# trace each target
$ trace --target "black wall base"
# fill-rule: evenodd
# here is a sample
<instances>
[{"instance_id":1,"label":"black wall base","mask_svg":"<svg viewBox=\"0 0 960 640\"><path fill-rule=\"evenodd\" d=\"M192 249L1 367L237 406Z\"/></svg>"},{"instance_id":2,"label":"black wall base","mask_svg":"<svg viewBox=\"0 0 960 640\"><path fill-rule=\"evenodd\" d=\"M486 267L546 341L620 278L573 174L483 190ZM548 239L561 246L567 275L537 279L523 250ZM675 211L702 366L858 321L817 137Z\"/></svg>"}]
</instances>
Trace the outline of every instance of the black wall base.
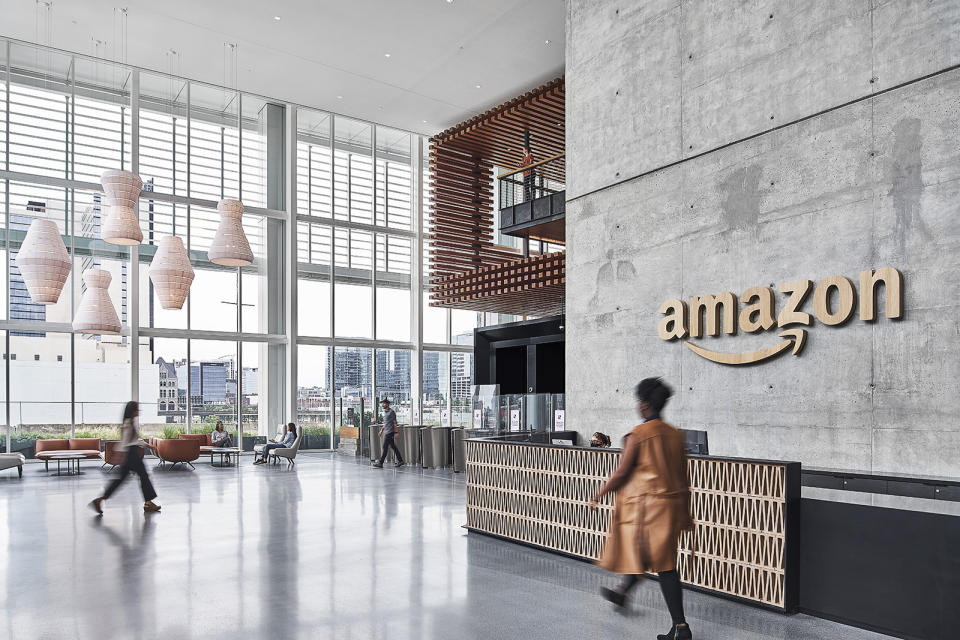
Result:
<instances>
[{"instance_id":1,"label":"black wall base","mask_svg":"<svg viewBox=\"0 0 960 640\"><path fill-rule=\"evenodd\" d=\"M813 499L802 499L801 511L800 610L810 614L907 639L928 640L954 640L960 636L960 517Z\"/></svg>"}]
</instances>

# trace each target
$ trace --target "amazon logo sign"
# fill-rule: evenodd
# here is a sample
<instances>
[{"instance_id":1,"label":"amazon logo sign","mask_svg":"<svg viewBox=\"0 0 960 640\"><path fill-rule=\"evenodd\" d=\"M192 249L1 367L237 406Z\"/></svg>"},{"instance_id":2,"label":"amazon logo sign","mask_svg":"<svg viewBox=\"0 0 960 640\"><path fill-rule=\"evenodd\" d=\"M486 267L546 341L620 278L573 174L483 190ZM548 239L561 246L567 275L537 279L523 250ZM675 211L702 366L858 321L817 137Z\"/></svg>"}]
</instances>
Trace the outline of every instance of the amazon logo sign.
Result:
<instances>
[{"instance_id":1,"label":"amazon logo sign","mask_svg":"<svg viewBox=\"0 0 960 640\"><path fill-rule=\"evenodd\" d=\"M747 365L766 361L792 349L793 355L799 355L806 343L808 327L812 325L814 316L822 324L830 326L844 325L854 314L859 299L859 320L870 322L875 321L881 294L883 299L883 313L889 319L901 319L903 315L903 275L892 267L864 271L859 274L859 292L851 280L843 276L829 276L815 285L810 279L781 283L777 290L787 298L781 298L782 307L777 314L777 297L771 287L759 286L748 288L739 298L731 292L691 297L688 303L679 299L666 300L658 311L664 316L658 324L658 336L664 340L687 340L683 343L700 357L725 365ZM778 330L780 341L765 348L745 353L727 353L710 350L694 342L705 336L736 335L739 331L746 333L755 333ZM813 315L802 310L813 292Z\"/></svg>"}]
</instances>

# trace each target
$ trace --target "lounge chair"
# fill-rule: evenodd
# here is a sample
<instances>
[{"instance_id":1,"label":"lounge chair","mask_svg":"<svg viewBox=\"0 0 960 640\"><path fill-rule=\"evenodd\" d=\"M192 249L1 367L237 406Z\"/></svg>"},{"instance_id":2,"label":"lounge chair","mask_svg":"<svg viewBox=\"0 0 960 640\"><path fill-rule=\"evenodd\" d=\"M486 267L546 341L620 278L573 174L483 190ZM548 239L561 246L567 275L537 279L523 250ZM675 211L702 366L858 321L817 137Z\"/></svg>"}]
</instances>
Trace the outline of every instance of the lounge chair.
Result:
<instances>
[{"instance_id":1,"label":"lounge chair","mask_svg":"<svg viewBox=\"0 0 960 640\"><path fill-rule=\"evenodd\" d=\"M23 465L25 461L24 455L20 453L0 453L0 470L4 470L17 467L19 476L21 479L23 475Z\"/></svg>"},{"instance_id":2,"label":"lounge chair","mask_svg":"<svg viewBox=\"0 0 960 640\"><path fill-rule=\"evenodd\" d=\"M280 448L271 450L270 457L275 461L279 461L280 457L286 459L289 467L295 464L294 460L298 452L303 434L303 428L297 428L297 436L291 447L287 448Z\"/></svg>"},{"instance_id":3,"label":"lounge chair","mask_svg":"<svg viewBox=\"0 0 960 640\"><path fill-rule=\"evenodd\" d=\"M279 424L277 432L275 436L275 441L281 441L287 429L286 424ZM254 447L254 452L256 457L261 457L263 450L267 444L271 442L265 442L267 443L256 444Z\"/></svg>"},{"instance_id":4,"label":"lounge chair","mask_svg":"<svg viewBox=\"0 0 960 640\"><path fill-rule=\"evenodd\" d=\"M177 464L184 463L194 468L192 462L198 459L200 455L200 441L196 439L156 439L153 442L156 447L156 452L161 461L161 467L165 467L166 463L171 463L170 468L173 468Z\"/></svg>"}]
</instances>

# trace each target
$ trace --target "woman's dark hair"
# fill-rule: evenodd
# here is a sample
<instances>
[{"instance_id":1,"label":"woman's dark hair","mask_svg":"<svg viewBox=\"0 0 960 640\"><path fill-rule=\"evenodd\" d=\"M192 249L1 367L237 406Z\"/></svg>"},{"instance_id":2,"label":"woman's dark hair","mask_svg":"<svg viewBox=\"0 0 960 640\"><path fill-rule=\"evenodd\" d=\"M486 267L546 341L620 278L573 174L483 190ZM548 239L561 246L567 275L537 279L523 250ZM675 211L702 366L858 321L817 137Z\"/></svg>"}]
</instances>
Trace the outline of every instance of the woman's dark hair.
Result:
<instances>
[{"instance_id":1,"label":"woman's dark hair","mask_svg":"<svg viewBox=\"0 0 960 640\"><path fill-rule=\"evenodd\" d=\"M222 421L217 421L215 428L215 430L217 430L223 428L224 428Z\"/></svg>"},{"instance_id":2,"label":"woman's dark hair","mask_svg":"<svg viewBox=\"0 0 960 640\"><path fill-rule=\"evenodd\" d=\"M134 401L130 401L126 403L123 414L123 422L129 419L133 419L138 411L138 402Z\"/></svg>"},{"instance_id":3,"label":"woman's dark hair","mask_svg":"<svg viewBox=\"0 0 960 640\"><path fill-rule=\"evenodd\" d=\"M287 424L287 431L296 433L296 427L295 423L292 422Z\"/></svg>"},{"instance_id":4,"label":"woman's dark hair","mask_svg":"<svg viewBox=\"0 0 960 640\"><path fill-rule=\"evenodd\" d=\"M604 447L609 447L612 443L610 436L601 432L595 432L592 436L602 443Z\"/></svg>"},{"instance_id":5,"label":"woman's dark hair","mask_svg":"<svg viewBox=\"0 0 960 640\"><path fill-rule=\"evenodd\" d=\"M635 394L638 401L645 402L658 414L663 408L672 394L672 389L664 383L659 377L643 379L636 387Z\"/></svg>"}]
</instances>

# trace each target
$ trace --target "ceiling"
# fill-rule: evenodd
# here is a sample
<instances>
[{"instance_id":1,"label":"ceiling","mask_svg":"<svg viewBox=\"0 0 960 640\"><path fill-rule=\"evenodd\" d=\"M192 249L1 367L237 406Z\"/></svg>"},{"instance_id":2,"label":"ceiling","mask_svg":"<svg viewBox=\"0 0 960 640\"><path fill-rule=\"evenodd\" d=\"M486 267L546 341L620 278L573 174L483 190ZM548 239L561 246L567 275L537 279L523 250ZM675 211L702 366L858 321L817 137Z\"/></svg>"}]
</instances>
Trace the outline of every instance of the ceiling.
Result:
<instances>
[{"instance_id":1,"label":"ceiling","mask_svg":"<svg viewBox=\"0 0 960 640\"><path fill-rule=\"evenodd\" d=\"M427 134L438 132L563 74L565 9L563 0L293 0L127 0L127 63L164 72L176 69L170 49L179 53L179 75L220 85L230 83L225 74L225 43L237 43L237 87L246 91ZM33 42L49 43L56 48L120 60L120 20L113 9L121 0L54 1L51 12L49 36L34 0L0 0L0 35Z\"/></svg>"}]
</instances>

